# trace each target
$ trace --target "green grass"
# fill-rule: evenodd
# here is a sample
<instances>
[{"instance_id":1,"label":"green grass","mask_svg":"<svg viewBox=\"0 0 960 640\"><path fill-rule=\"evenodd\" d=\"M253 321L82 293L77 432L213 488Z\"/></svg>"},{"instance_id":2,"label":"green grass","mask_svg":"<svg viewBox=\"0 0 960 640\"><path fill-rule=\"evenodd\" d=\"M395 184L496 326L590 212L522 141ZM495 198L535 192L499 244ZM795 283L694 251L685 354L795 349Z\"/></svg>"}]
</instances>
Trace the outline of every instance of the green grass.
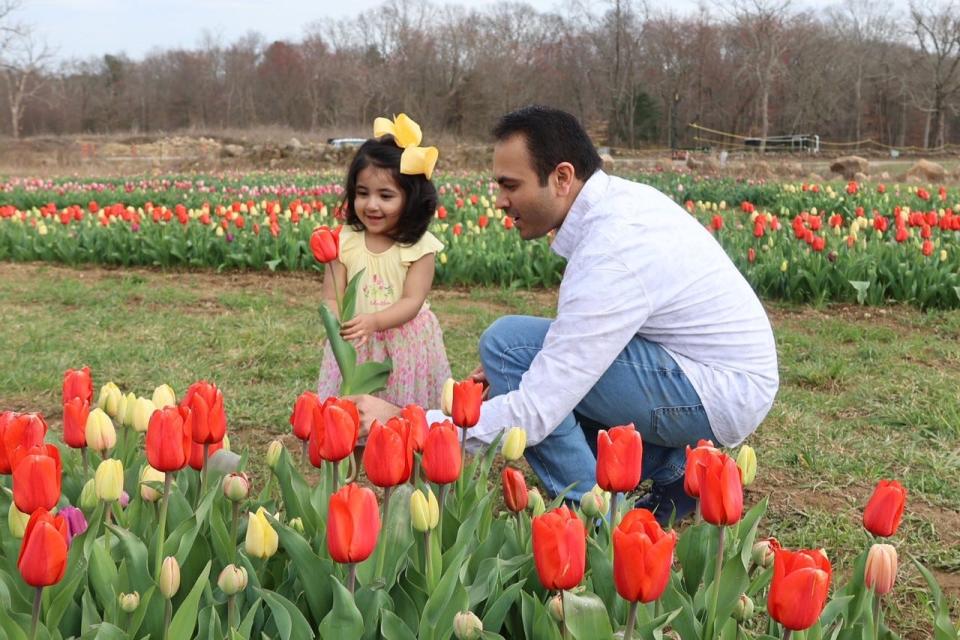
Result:
<instances>
[{"instance_id":1,"label":"green grass","mask_svg":"<svg viewBox=\"0 0 960 640\"><path fill-rule=\"evenodd\" d=\"M825 547L835 564L835 580L846 581L852 558L869 543L858 518L876 480L897 477L910 491L904 524L895 540L901 555L901 583L892 602L895 625L905 637L929 637L929 619L917 572L909 565L909 553L933 568L952 599L955 618L960 588L960 514L956 508L960 485L960 311L924 313L908 307L871 308L850 306L811 307L771 303L768 307L777 334L782 386L769 418L750 441L760 457L760 475L747 494L749 503L769 494L771 506L761 528L788 546ZM318 313L320 282L314 274L225 274L139 270L74 269L42 264L4 264L0 284L0 408L44 412L53 430L60 430L60 382L65 368L91 365L96 386L113 379L123 390L147 396L157 384L169 383L180 393L197 379L213 379L225 392L233 448L262 452L268 441L282 434L292 447L287 417L299 392L315 387L323 345ZM549 316L555 305L555 292L510 292L490 289L442 290L431 293L432 305L441 322L455 376L463 376L476 365L476 340L490 322L506 312Z\"/></svg>"}]
</instances>

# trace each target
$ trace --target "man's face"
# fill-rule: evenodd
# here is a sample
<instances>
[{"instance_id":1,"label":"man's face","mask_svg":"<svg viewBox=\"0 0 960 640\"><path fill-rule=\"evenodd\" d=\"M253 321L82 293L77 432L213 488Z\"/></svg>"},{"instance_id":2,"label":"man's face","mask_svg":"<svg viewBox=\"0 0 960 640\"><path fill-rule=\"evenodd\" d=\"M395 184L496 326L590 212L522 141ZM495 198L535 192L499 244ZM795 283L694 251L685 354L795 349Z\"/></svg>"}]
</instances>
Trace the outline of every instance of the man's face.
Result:
<instances>
[{"instance_id":1,"label":"man's face","mask_svg":"<svg viewBox=\"0 0 960 640\"><path fill-rule=\"evenodd\" d=\"M552 230L560 226L566 213L563 200L554 193L549 179L547 186L541 186L534 168L534 163L522 134L516 134L495 144L493 162L494 176L499 186L499 192L496 199L495 206L511 216L522 238L526 240L542 237Z\"/></svg>"}]
</instances>

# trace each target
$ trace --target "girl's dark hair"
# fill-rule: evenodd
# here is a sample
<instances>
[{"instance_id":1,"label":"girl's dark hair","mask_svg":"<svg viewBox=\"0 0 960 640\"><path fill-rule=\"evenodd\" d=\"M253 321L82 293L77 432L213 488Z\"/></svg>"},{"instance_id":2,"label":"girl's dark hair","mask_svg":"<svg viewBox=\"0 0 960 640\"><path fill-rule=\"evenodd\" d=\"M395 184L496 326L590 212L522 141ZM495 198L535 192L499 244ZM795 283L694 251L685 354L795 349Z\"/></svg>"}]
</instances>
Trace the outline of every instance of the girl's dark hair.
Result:
<instances>
[{"instance_id":1,"label":"girl's dark hair","mask_svg":"<svg viewBox=\"0 0 960 640\"><path fill-rule=\"evenodd\" d=\"M396 227L390 238L401 244L414 244L424 235L436 211L438 200L436 188L423 174L411 175L401 174L399 169L402 149L395 144L393 136L385 135L380 138L369 139L359 148L349 167L346 184L346 194L343 206L346 213L346 220L357 232L365 229L353 207L356 196L357 179L359 172L370 166L388 170L405 196L405 203Z\"/></svg>"}]
</instances>

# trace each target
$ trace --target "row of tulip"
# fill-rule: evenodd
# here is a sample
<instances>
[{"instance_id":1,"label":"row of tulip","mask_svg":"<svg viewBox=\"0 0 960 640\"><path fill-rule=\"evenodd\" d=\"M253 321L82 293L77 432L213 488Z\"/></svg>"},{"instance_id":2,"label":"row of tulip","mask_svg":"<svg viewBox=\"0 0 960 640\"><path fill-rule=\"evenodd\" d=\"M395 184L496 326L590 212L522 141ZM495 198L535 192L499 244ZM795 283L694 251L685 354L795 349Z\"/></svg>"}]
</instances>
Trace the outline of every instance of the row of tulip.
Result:
<instances>
[{"instance_id":1,"label":"row of tulip","mask_svg":"<svg viewBox=\"0 0 960 640\"><path fill-rule=\"evenodd\" d=\"M756 453L744 445L735 460L706 441L688 451L684 488L699 501L702 521L678 531L662 529L651 513L620 499L638 489L644 445L632 424L599 432L596 486L575 509L557 496L548 506L515 465L525 451L525 431L515 427L479 457L466 458L461 440L478 419L481 387L470 381L448 384L443 393L448 421L427 425L424 409L411 405L385 424L373 423L364 446L359 448L360 421L356 406L346 398L321 399L309 391L295 399L290 420L293 433L303 444L299 464L278 440L266 450L269 479L257 495L243 469L249 459L228 452L226 411L222 392L211 382L194 383L181 400L164 384L148 399L124 394L112 383L104 384L92 411L93 385L89 368L65 372L63 440L72 454L47 441L47 422L38 414L0 413L0 474L9 474L0 501L9 500L10 536L0 536L0 630L7 637L56 638L245 638L258 637L307 638L563 638L656 638L670 630L683 638L775 638L803 630L806 638L896 638L883 620L882 598L895 587L898 557L892 544L874 544L857 559L848 582L838 587L825 550L789 550L758 534L766 499L745 512L742 488L757 476ZM890 538L899 530L907 493L896 481L880 481L863 512L863 525L872 536ZM930 584L935 640L956 636L937 584L923 566L917 565ZM506 461L497 493L489 476L498 450ZM96 470L84 467L87 448L100 454ZM316 467L321 479L311 488L302 470ZM495 496L502 496L503 510L497 514ZM368 485L383 489L382 502Z\"/></svg>"}]
</instances>

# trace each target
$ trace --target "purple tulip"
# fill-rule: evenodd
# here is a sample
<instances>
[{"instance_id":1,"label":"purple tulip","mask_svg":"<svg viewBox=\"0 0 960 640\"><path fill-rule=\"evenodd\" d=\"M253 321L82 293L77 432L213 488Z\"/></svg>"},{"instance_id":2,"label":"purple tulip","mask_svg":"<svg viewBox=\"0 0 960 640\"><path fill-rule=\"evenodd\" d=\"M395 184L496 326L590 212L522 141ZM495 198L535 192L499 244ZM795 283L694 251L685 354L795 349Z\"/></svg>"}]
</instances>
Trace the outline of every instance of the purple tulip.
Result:
<instances>
[{"instance_id":1,"label":"purple tulip","mask_svg":"<svg viewBox=\"0 0 960 640\"><path fill-rule=\"evenodd\" d=\"M68 544L72 541L73 537L83 534L88 528L88 524L82 511L78 508L72 506L68 506L63 508L59 511L59 515L63 515L67 521L68 529Z\"/></svg>"},{"instance_id":2,"label":"purple tulip","mask_svg":"<svg viewBox=\"0 0 960 640\"><path fill-rule=\"evenodd\" d=\"M130 502L130 498L129 494L125 491L123 491L120 497L119 501L121 508L126 508Z\"/></svg>"}]
</instances>

